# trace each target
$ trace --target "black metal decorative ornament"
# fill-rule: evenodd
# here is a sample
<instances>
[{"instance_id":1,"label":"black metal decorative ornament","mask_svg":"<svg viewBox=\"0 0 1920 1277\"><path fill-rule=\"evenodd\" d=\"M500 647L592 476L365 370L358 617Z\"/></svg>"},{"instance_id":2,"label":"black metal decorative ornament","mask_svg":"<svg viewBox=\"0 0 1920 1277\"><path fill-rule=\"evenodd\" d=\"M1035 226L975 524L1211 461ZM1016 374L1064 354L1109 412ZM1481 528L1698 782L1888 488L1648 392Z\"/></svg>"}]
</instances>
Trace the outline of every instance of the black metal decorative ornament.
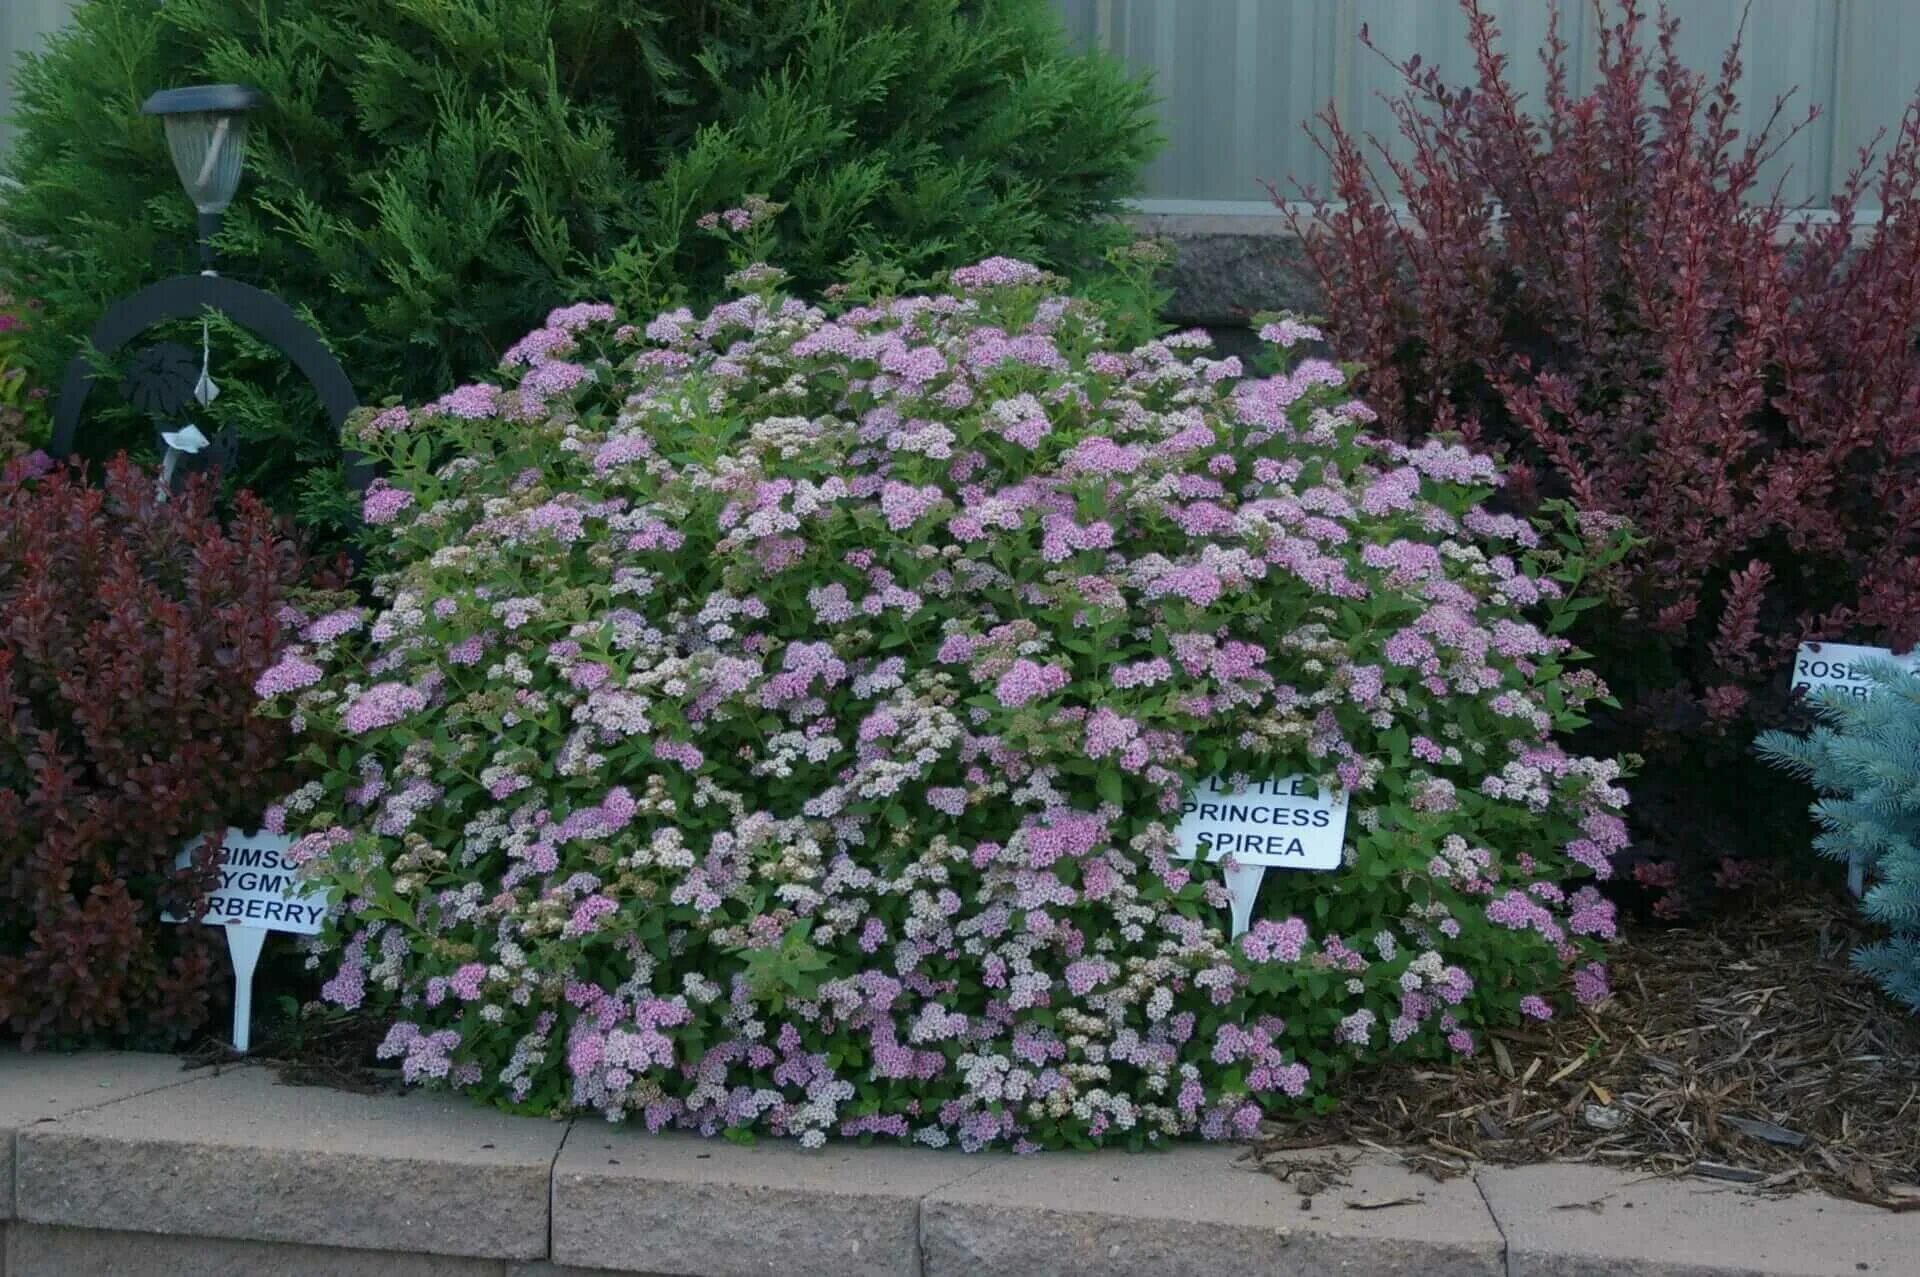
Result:
<instances>
[{"instance_id":1,"label":"black metal decorative ornament","mask_svg":"<svg viewBox=\"0 0 1920 1277\"><path fill-rule=\"evenodd\" d=\"M128 361L120 392L134 407L156 419L170 420L182 413L193 400L193 390L198 377L199 365L193 351L177 343L160 343L136 350Z\"/></svg>"},{"instance_id":2,"label":"black metal decorative ornament","mask_svg":"<svg viewBox=\"0 0 1920 1277\"><path fill-rule=\"evenodd\" d=\"M314 389L337 432L359 402L348 376L314 331L273 294L217 274L212 241L239 184L245 152L246 113L263 102L258 91L238 85L213 85L162 91L147 99L142 112L163 118L172 161L197 211L202 271L150 284L111 306L91 331L88 348L69 362L59 391L50 450L55 457L69 456L96 380L96 357L112 356L157 325L171 321L202 319L202 349L197 353L174 342L135 350L121 384L122 393L152 420L166 452L164 472L170 476L216 463L232 466L238 443L230 427L211 440L181 417L195 402L204 410L217 396L206 313L216 311L286 356ZM370 464L350 449L346 455L349 483L363 492L373 476Z\"/></svg>"}]
</instances>

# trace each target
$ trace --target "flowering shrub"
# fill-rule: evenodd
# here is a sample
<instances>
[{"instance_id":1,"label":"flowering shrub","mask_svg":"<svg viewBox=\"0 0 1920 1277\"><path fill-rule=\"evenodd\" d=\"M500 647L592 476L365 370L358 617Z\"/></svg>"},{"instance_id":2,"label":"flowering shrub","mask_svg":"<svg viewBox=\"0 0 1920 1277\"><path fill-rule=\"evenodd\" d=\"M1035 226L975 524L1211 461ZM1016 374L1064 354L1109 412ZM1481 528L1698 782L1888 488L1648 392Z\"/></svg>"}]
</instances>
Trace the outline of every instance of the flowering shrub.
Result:
<instances>
[{"instance_id":1,"label":"flowering shrub","mask_svg":"<svg viewBox=\"0 0 1920 1277\"><path fill-rule=\"evenodd\" d=\"M1528 524L1484 511L1495 468L1459 446L1378 443L1337 367L1315 359L1254 379L1190 332L1124 352L1109 348L1098 308L1062 297L1033 266L998 258L954 271L948 292L855 304L837 317L776 292L764 266L735 277L758 288L712 309L621 325L606 305L566 306L508 351L498 380L364 417L358 435L390 465L365 514L387 537L380 609L322 616L259 685L308 737L323 774L287 804L297 858L335 893L325 997L397 1015L383 1049L406 1073L533 1111L584 1109L659 1126L1022 1147L1247 1134L1265 1106L1314 1097L1353 1060L1473 1051L1477 1029L1606 993L1596 945L1613 930L1612 909L1590 884L1625 840L1616 763L1568 756L1553 740L1603 688L1524 613L1559 609L1588 567L1577 540L1547 553ZM1219 867L1176 859L1171 822L1196 779L1304 773L1348 790L1353 814L1342 871L1270 875L1259 922L1230 943Z\"/></svg>"},{"instance_id":2,"label":"flowering shrub","mask_svg":"<svg viewBox=\"0 0 1920 1277\"><path fill-rule=\"evenodd\" d=\"M198 479L170 502L157 502L154 473L120 460L107 467L104 489L36 454L0 466L0 1025L28 1041L114 1037L153 1043L185 1036L207 1019L209 977L224 960L209 945L206 928L162 925L160 910L187 911L203 891L211 850L196 872L175 872L182 843L200 833L255 823L265 804L292 783L285 724L256 716L251 683L273 662L287 591L302 577L302 562L260 505L243 495L228 528L214 515L209 485Z\"/></svg>"},{"instance_id":3,"label":"flowering shrub","mask_svg":"<svg viewBox=\"0 0 1920 1277\"><path fill-rule=\"evenodd\" d=\"M1833 219L1790 232L1787 206L1761 166L1795 131L1778 109L1744 138L1737 131L1738 42L1712 78L1687 69L1675 51L1676 20L1663 9L1654 32L1637 0L1601 7L1599 76L1588 96L1573 96L1557 27L1544 48L1548 84L1537 115L1522 108L1492 21L1475 0L1463 0L1478 77L1471 87L1450 86L1416 57L1399 63L1407 92L1392 104L1408 157L1377 174L1367 146L1330 111L1320 118L1335 202L1298 220L1337 348L1370 366L1363 388L1394 439L1455 430L1507 456L1511 510L1559 495L1594 516L1626 516L1642 541L1574 634L1625 705L1581 743L1602 753L1634 751L1647 759L1635 797L1637 877L1659 894L1661 912L1683 911L1743 872L1723 861L1802 841L1802 797L1759 768L1748 749L1755 731L1786 719L1788 663L1796 643L1812 637L1910 647L1920 627L1920 352L1912 341L1920 315L1920 103L1907 111L1876 173L1868 154L1833 203ZM1870 233L1854 216L1863 200L1884 210Z\"/></svg>"}]
</instances>

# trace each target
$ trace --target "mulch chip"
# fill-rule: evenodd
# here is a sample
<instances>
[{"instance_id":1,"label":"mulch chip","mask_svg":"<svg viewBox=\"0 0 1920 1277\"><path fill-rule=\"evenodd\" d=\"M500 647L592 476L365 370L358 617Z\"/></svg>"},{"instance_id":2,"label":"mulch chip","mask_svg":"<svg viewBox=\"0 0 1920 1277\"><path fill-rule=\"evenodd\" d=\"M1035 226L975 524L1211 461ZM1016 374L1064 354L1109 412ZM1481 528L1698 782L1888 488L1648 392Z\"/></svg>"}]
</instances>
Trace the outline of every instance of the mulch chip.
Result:
<instances>
[{"instance_id":1,"label":"mulch chip","mask_svg":"<svg viewBox=\"0 0 1920 1277\"><path fill-rule=\"evenodd\" d=\"M283 1085L314 1086L372 1095L397 1093L404 1089L399 1069L378 1064L373 1053L387 1030L376 1018L358 1014L316 1016L296 1026L278 1022L270 1026L250 1053L241 1057L224 1040L210 1037L182 1054L187 1068L213 1067L217 1074L222 1068L243 1063L266 1065Z\"/></svg>"},{"instance_id":2,"label":"mulch chip","mask_svg":"<svg viewBox=\"0 0 1920 1277\"><path fill-rule=\"evenodd\" d=\"M1847 964L1848 952L1866 940L1851 900L1824 896L1799 903L1758 905L1692 929L1633 928L1608 957L1613 994L1605 1003L1530 1029L1495 1032L1487 1050L1466 1061L1368 1069L1341 1082L1342 1105L1329 1115L1268 1123L1250 1156L1276 1175L1302 1150L1340 1144L1370 1146L1438 1179L1464 1173L1476 1162L1513 1166L1553 1160L1592 1162L1663 1176L1695 1175L1764 1192L1818 1190L1899 1211L1920 1210L1920 1019L1896 1006Z\"/></svg>"}]
</instances>

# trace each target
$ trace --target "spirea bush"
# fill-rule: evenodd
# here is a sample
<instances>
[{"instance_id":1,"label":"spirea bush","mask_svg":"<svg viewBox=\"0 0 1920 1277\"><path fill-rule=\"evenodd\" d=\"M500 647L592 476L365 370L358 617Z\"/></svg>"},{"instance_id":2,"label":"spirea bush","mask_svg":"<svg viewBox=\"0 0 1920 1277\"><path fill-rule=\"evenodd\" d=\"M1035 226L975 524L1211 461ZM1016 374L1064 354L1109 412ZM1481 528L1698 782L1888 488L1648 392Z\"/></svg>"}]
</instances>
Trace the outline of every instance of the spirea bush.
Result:
<instances>
[{"instance_id":1,"label":"spirea bush","mask_svg":"<svg viewBox=\"0 0 1920 1277\"><path fill-rule=\"evenodd\" d=\"M1887 938L1855 951L1854 965L1877 980L1890 996L1920 1014L1920 685L1910 671L1889 660L1870 665L1873 695L1862 701L1830 691L1814 698L1821 723L1804 738L1780 731L1764 734L1756 744L1762 758L1811 782L1821 796L1811 810L1821 829L1813 848L1827 859L1859 865L1866 886L1862 907L1865 917L1888 930Z\"/></svg>"},{"instance_id":2,"label":"spirea bush","mask_svg":"<svg viewBox=\"0 0 1920 1277\"><path fill-rule=\"evenodd\" d=\"M1699 907L1740 870L1725 861L1798 847L1807 835L1801 796L1769 776L1750 752L1755 732L1789 723L1788 672L1796 644L1812 637L1910 648L1920 633L1920 363L1920 101L1910 106L1878 149L1863 152L1822 218L1799 227L1766 165L1808 121L1778 103L1743 133L1737 95L1744 56L1737 36L1717 68L1689 68L1677 50L1678 14L1633 0L1591 0L1599 63L1591 91L1575 92L1561 25L1548 26L1545 94L1524 98L1487 5L1464 0L1474 74L1458 85L1418 58L1390 59L1405 89L1389 103L1399 137L1391 155L1328 110L1315 132L1332 166L1331 202L1296 219L1337 350L1368 365L1363 390L1389 436L1410 441L1457 429L1508 462L1506 509L1525 514L1542 498L1566 498L1592 517L1627 517L1641 541L1572 633L1623 703L1601 714L1583 748L1645 757L1634 795L1634 877L1657 890L1661 914Z\"/></svg>"},{"instance_id":3,"label":"spirea bush","mask_svg":"<svg viewBox=\"0 0 1920 1277\"><path fill-rule=\"evenodd\" d=\"M391 467L364 512L387 535L377 609L321 616L261 682L326 771L284 807L307 871L334 891L324 995L397 1017L382 1049L413 1081L441 1081L529 1111L590 1110L656 1127L1040 1147L1249 1133L1264 1107L1314 1099L1353 1061L1472 1052L1480 1029L1603 995L1612 910L1591 884L1625 840L1617 763L1567 755L1555 740L1603 690L1553 635L1589 562L1578 539L1541 547L1531 526L1481 508L1498 477L1487 459L1438 441L1413 449L1372 439L1340 368L1315 359L1252 378L1193 333L1113 350L1099 314L1031 266L999 258L954 271L947 292L854 303L837 316L779 293L771 267L742 270L745 296L631 325L594 303L562 307L510 350L497 379L365 418L359 437ZM1219 866L1176 859L1172 823L1195 780L1309 774L1351 795L1344 868L1330 874L1273 873L1253 928L1230 943ZM1271 327L1281 350L1306 330Z\"/></svg>"},{"instance_id":4,"label":"spirea bush","mask_svg":"<svg viewBox=\"0 0 1920 1277\"><path fill-rule=\"evenodd\" d=\"M154 471L119 460L106 467L102 482L35 454L0 463L0 1029L29 1043L115 1040L156 1045L189 1036L208 1019L209 984L227 960L209 928L162 924L163 909L186 917L210 884L211 848L185 871L175 865L186 841L236 825L255 828L262 806L297 782L285 723L257 716L253 682L273 664L290 619L288 596L316 580L262 505L243 494L228 521L216 514L209 481L197 477L170 501L158 501Z\"/></svg>"}]
</instances>

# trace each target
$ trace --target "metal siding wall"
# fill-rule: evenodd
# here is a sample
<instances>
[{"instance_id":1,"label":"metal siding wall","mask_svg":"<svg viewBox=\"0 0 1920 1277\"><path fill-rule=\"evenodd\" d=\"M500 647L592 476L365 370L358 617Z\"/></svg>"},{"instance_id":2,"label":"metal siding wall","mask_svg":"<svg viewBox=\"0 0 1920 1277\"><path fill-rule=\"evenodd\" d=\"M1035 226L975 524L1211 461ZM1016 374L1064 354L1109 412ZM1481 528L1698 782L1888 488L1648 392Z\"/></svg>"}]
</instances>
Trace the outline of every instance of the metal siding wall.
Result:
<instances>
[{"instance_id":1,"label":"metal siding wall","mask_svg":"<svg viewBox=\"0 0 1920 1277\"><path fill-rule=\"evenodd\" d=\"M1920 77L1920 7L1911 0L1844 0L1835 25L1835 52L1833 86L1836 124L1832 133L1829 184L1836 187L1857 163L1859 148L1872 142L1879 129L1896 130L1903 112L1914 98L1914 80Z\"/></svg>"},{"instance_id":2,"label":"metal siding wall","mask_svg":"<svg viewBox=\"0 0 1920 1277\"><path fill-rule=\"evenodd\" d=\"M1260 179L1324 187L1327 166L1300 126L1331 101L1355 130L1393 141L1392 118L1378 96L1397 85L1393 70L1357 42L1363 23L1381 48L1400 58L1416 52L1454 81L1470 77L1465 18L1453 0L1054 0L1070 30L1089 46L1106 48L1157 83L1169 146L1147 175L1149 208L1201 212L1208 203L1265 202ZM1751 0L1678 0L1680 55L1691 68L1712 75L1746 11L1741 123L1743 133L1765 121L1776 95L1794 92L1781 119L1797 121L1813 103L1823 114L1776 157L1767 172L1792 202L1822 202L1878 128L1894 128L1920 80L1920 4L1913 0ZM1548 25L1544 0L1487 0L1520 85L1535 102L1545 82L1536 54ZM1599 24L1584 0L1564 0L1562 25L1577 92L1590 89L1596 78Z\"/></svg>"},{"instance_id":3,"label":"metal siding wall","mask_svg":"<svg viewBox=\"0 0 1920 1277\"><path fill-rule=\"evenodd\" d=\"M12 130L10 122L12 112L11 67L19 51L37 49L46 35L64 25L68 12L77 0L0 0L0 157L6 152Z\"/></svg>"},{"instance_id":4,"label":"metal siding wall","mask_svg":"<svg viewBox=\"0 0 1920 1277\"><path fill-rule=\"evenodd\" d=\"M1391 138L1391 118L1376 94L1394 88L1392 69L1357 44L1364 23L1380 46L1398 57L1417 52L1457 80L1471 72L1464 46L1465 20L1452 0L1054 0L1070 31L1090 46L1107 48L1136 69L1154 74L1170 144L1148 173L1148 195L1155 203L1264 202L1261 179L1323 187L1326 166L1300 127L1330 101L1357 128ZM1742 126L1750 129L1766 116L1775 95L1798 89L1786 114L1796 119L1810 102L1822 105L1824 114L1775 160L1768 177L1785 177L1785 193L1795 202L1825 200L1878 129L1894 129L1920 78L1920 4L1912 0L1752 0L1747 25ZM10 64L19 50L35 48L78 0L0 0L0 153L10 134ZM1695 69L1714 72L1748 0L1679 0L1681 54ZM1544 80L1534 54L1546 29L1543 0L1488 0L1524 88L1536 96ZM1592 86L1597 46L1594 18L1581 0L1564 0L1573 17L1564 22L1578 89Z\"/></svg>"}]
</instances>

